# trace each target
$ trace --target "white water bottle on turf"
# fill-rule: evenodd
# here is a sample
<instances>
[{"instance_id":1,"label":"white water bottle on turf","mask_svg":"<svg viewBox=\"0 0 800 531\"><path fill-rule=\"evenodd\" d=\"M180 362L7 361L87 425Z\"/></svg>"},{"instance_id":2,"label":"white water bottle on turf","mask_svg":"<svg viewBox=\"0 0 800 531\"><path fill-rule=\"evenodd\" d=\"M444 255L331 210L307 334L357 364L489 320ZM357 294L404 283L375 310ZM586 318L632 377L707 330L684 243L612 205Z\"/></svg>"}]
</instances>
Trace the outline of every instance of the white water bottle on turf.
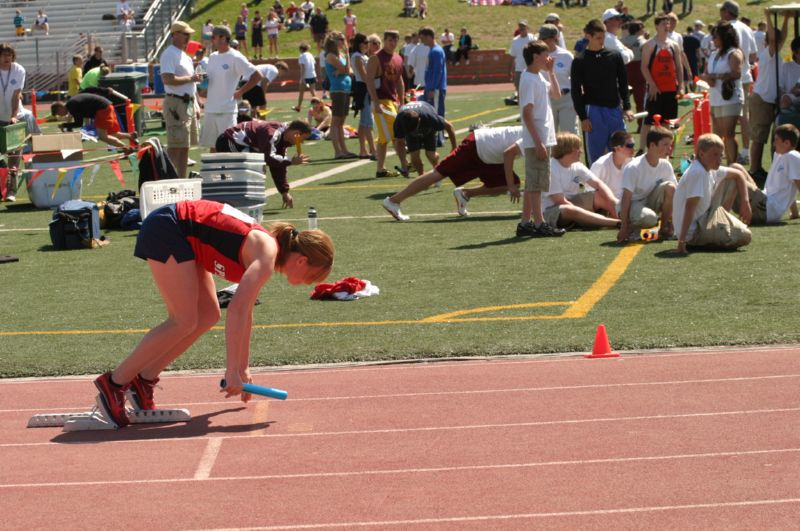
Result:
<instances>
[{"instance_id":1,"label":"white water bottle on turf","mask_svg":"<svg viewBox=\"0 0 800 531\"><path fill-rule=\"evenodd\" d=\"M312 205L308 210L308 229L313 230L317 229L317 219L318 217L316 209Z\"/></svg>"}]
</instances>

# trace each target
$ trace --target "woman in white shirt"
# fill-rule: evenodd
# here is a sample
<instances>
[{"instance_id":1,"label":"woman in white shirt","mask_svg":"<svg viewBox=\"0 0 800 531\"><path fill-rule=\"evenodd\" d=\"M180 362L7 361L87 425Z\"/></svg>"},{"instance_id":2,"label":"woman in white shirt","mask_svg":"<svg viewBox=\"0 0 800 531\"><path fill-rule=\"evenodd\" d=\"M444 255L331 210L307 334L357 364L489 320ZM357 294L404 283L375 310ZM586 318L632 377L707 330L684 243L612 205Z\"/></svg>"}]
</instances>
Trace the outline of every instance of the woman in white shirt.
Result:
<instances>
[{"instance_id":1,"label":"woman in white shirt","mask_svg":"<svg viewBox=\"0 0 800 531\"><path fill-rule=\"evenodd\" d=\"M713 129L723 140L725 147L725 153L729 165L736 162L738 153L738 146L735 136L735 127L744 103L744 96L741 80L743 60L742 52L738 48L738 36L735 28L729 22L723 22L714 29L714 42L717 49L708 60L706 73L700 77L708 83L711 89L709 97L710 101Z\"/></svg>"}]
</instances>

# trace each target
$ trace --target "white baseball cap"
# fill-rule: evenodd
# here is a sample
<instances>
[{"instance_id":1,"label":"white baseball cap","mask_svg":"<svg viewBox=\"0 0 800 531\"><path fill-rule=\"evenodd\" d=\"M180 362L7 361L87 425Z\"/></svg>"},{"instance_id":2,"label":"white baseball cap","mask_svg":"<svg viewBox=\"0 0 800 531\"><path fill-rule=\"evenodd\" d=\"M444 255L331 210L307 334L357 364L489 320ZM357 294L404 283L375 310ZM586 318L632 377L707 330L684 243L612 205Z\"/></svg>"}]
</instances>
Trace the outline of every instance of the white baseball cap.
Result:
<instances>
[{"instance_id":1,"label":"white baseball cap","mask_svg":"<svg viewBox=\"0 0 800 531\"><path fill-rule=\"evenodd\" d=\"M602 19L603 23L611 19L616 18L621 18L622 14L615 9L613 8L609 8L603 12Z\"/></svg>"}]
</instances>

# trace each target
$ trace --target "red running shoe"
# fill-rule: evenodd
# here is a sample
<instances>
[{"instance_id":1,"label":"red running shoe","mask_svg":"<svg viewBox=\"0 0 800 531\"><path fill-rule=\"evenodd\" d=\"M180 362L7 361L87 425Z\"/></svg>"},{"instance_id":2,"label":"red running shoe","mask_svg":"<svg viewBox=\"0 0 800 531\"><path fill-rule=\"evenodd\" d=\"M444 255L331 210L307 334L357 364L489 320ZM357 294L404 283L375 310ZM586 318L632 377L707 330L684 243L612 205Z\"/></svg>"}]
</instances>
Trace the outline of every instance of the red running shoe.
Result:
<instances>
[{"instance_id":1,"label":"red running shoe","mask_svg":"<svg viewBox=\"0 0 800 531\"><path fill-rule=\"evenodd\" d=\"M104 409L103 414L109 419L116 423L117 427L122 427L127 426L130 422L125 409L125 391L128 386L118 386L112 383L111 376L111 372L107 372L98 377L94 382L99 392L100 399L99 403Z\"/></svg>"},{"instance_id":2,"label":"red running shoe","mask_svg":"<svg viewBox=\"0 0 800 531\"><path fill-rule=\"evenodd\" d=\"M130 396L134 409L141 410L155 410L156 408L153 397L154 395L154 389L159 381L159 377L152 380L146 380L137 374L130 385Z\"/></svg>"}]
</instances>

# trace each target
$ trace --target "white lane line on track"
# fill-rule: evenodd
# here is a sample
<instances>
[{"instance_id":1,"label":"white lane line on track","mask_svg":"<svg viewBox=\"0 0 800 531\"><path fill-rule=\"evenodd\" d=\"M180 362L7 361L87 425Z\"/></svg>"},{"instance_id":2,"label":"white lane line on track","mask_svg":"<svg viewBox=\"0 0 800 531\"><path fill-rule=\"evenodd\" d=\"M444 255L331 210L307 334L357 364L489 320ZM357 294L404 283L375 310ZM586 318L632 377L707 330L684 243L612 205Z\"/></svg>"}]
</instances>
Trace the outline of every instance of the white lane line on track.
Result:
<instances>
[{"instance_id":1,"label":"white lane line on track","mask_svg":"<svg viewBox=\"0 0 800 531\"><path fill-rule=\"evenodd\" d=\"M799 378L800 374L786 374L782 375L772 375L707 379L657 381L653 382L630 382L599 384L593 384L520 388L504 388L467 390L419 392L415 393L396 393L390 394L292 398L290 402L306 402L333 401L390 399L401 398L421 398L437 396L472 395L491 394L541 392L636 387L721 383L769 380L778 380ZM175 407L225 405L231 405L230 401L163 403L161 407ZM41 412L44 408L25 408L23 409L2 409L0 413ZM53 407L49 411L73 411L81 408L73 407Z\"/></svg>"},{"instance_id":2,"label":"white lane line on track","mask_svg":"<svg viewBox=\"0 0 800 531\"><path fill-rule=\"evenodd\" d=\"M786 454L796 454L800 452L800 448L770 449L652 456L645 456L576 460L566 460L520 463L417 468L364 470L333 472L321 472L240 476L149 479L61 482L7 484L0 485L0 489L25 488L44 488L101 485L129 485L147 483L183 483L195 481L267 481L340 477L379 476L406 474L440 474L446 472L467 472L483 470L506 470L561 466L580 466L600 464L615 464L700 459Z\"/></svg>"},{"instance_id":3,"label":"white lane line on track","mask_svg":"<svg viewBox=\"0 0 800 531\"><path fill-rule=\"evenodd\" d=\"M694 418L791 413L800 412L800 406L790 408L781 408L710 412L684 413L579 419L569 419L508 423L468 425L435 426L404 428L393 428L358 430L326 431L298 433L261 433L250 435L182 437L178 439L172 437L123 440L110 440L102 441L103 444L117 444L185 441L186 440L201 440L216 437L227 439L322 437L383 434L433 432L521 428L530 428L544 426L573 425L599 423L627 422ZM96 445L101 441L85 441L0 443L0 448L20 447L58 446L86 444Z\"/></svg>"},{"instance_id":4,"label":"white lane line on track","mask_svg":"<svg viewBox=\"0 0 800 531\"><path fill-rule=\"evenodd\" d=\"M404 520L370 521L331 523L301 524L296 525L229 528L241 531L264 530L290 530L371 527L422 525L456 523L485 522L547 518L557 518L581 516L605 516L610 515L689 510L710 509L763 506L800 503L800 498L786 498L780 499L746 500L742 501L706 503L663 506L638 507L540 513L529 513L497 515L431 518ZM211 531L228 531L228 528L202 528Z\"/></svg>"},{"instance_id":5,"label":"white lane line on track","mask_svg":"<svg viewBox=\"0 0 800 531\"><path fill-rule=\"evenodd\" d=\"M199 463L194 475L194 480L201 480L208 479L219 453L223 440L221 437L213 437L208 439L207 445L202 455Z\"/></svg>"}]
</instances>

